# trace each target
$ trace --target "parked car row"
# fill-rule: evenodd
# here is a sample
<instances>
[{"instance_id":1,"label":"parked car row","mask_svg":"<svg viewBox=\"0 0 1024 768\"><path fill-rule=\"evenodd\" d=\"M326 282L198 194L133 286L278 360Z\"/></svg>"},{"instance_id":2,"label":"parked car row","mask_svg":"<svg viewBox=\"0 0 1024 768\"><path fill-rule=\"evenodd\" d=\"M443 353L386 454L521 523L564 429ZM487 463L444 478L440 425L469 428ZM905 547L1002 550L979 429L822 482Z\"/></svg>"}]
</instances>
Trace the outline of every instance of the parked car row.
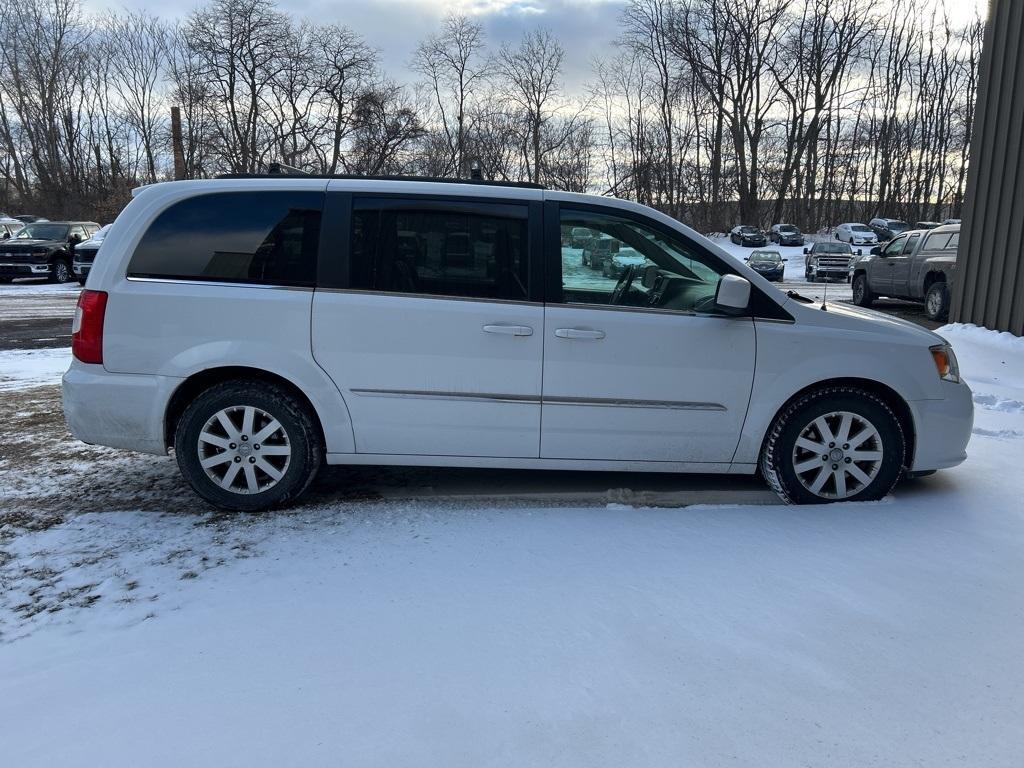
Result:
<instances>
[{"instance_id":1,"label":"parked car row","mask_svg":"<svg viewBox=\"0 0 1024 768\"><path fill-rule=\"evenodd\" d=\"M53 221L41 220L26 224L12 235L8 235L0 245L0 282L7 283L18 277L31 277L46 278L52 282L63 283L74 280L73 261L77 246L90 239L100 228L99 223L84 221Z\"/></svg>"},{"instance_id":2,"label":"parked car row","mask_svg":"<svg viewBox=\"0 0 1024 768\"><path fill-rule=\"evenodd\" d=\"M834 236L836 240L854 245L866 245L871 246L888 242L897 236L909 230L932 229L945 225L959 224L961 220L949 218L942 222L930 221L918 221L912 224L899 219L878 217L870 220L868 224L853 222L842 223L836 227ZM752 247L762 247L771 242L784 246L804 246L806 237L795 225L784 223L775 223L765 232L756 226L743 224L735 226L729 233L730 240L733 244Z\"/></svg>"}]
</instances>

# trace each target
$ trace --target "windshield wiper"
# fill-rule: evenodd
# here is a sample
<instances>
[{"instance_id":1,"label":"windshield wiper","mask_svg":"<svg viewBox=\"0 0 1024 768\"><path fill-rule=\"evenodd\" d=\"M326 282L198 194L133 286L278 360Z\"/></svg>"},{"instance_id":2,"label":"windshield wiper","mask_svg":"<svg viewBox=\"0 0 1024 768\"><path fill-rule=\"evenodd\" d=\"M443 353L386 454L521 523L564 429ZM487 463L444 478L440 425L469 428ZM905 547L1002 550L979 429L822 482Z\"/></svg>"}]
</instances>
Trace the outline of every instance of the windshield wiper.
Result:
<instances>
[{"instance_id":1,"label":"windshield wiper","mask_svg":"<svg viewBox=\"0 0 1024 768\"><path fill-rule=\"evenodd\" d=\"M788 298L793 299L801 303L810 304L815 303L813 299L804 296L793 290L788 290L786 294Z\"/></svg>"}]
</instances>

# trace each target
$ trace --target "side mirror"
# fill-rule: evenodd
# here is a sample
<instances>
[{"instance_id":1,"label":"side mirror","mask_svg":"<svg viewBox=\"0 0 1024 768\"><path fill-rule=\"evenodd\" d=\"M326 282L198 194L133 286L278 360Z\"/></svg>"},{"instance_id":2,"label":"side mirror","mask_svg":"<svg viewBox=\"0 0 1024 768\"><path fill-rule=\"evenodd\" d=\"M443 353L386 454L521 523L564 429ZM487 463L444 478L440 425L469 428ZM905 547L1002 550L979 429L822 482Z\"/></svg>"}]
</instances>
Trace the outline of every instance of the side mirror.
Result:
<instances>
[{"instance_id":1,"label":"side mirror","mask_svg":"<svg viewBox=\"0 0 1024 768\"><path fill-rule=\"evenodd\" d=\"M860 256L864 254L863 253L862 249L857 249L856 254L856 255Z\"/></svg>"},{"instance_id":2,"label":"side mirror","mask_svg":"<svg viewBox=\"0 0 1024 768\"><path fill-rule=\"evenodd\" d=\"M876 246L870 249L870 254L873 255L880 255L881 253L881 248L880 246Z\"/></svg>"},{"instance_id":3,"label":"side mirror","mask_svg":"<svg viewBox=\"0 0 1024 768\"><path fill-rule=\"evenodd\" d=\"M782 258L781 261L783 262L787 262L788 260L788 258Z\"/></svg>"},{"instance_id":4,"label":"side mirror","mask_svg":"<svg viewBox=\"0 0 1024 768\"><path fill-rule=\"evenodd\" d=\"M715 307L726 314L737 315L743 314L749 305L751 289L751 283L744 278L734 275L724 275L719 282L715 299Z\"/></svg>"},{"instance_id":5,"label":"side mirror","mask_svg":"<svg viewBox=\"0 0 1024 768\"><path fill-rule=\"evenodd\" d=\"M4 231L2 238L2 239L6 240L11 238L11 233L7 231Z\"/></svg>"},{"instance_id":6,"label":"side mirror","mask_svg":"<svg viewBox=\"0 0 1024 768\"><path fill-rule=\"evenodd\" d=\"M750 259L750 257L749 256L745 256L744 259L744 261L749 261Z\"/></svg>"},{"instance_id":7,"label":"side mirror","mask_svg":"<svg viewBox=\"0 0 1024 768\"><path fill-rule=\"evenodd\" d=\"M81 242L81 236L77 234L70 235L69 241L71 244L76 245Z\"/></svg>"},{"instance_id":8,"label":"side mirror","mask_svg":"<svg viewBox=\"0 0 1024 768\"><path fill-rule=\"evenodd\" d=\"M807 247L803 248L803 253L804 255L808 255L810 251Z\"/></svg>"}]
</instances>

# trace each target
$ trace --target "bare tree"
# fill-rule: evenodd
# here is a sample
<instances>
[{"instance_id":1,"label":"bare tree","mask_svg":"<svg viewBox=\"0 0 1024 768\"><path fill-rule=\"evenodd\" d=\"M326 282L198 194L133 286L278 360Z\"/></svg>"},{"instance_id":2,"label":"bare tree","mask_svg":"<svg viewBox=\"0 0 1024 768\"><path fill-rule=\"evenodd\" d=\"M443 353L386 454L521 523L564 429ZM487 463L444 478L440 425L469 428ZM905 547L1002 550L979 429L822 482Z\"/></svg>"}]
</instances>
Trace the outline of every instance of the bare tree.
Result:
<instances>
[{"instance_id":1,"label":"bare tree","mask_svg":"<svg viewBox=\"0 0 1024 768\"><path fill-rule=\"evenodd\" d=\"M540 182L543 150L542 135L545 127L553 117L557 107L560 94L560 80L565 51L549 32L541 29L525 34L518 47L503 47L498 53L496 66L508 88L508 98L520 111L526 130L522 150L527 161L527 179L534 182Z\"/></svg>"},{"instance_id":2,"label":"bare tree","mask_svg":"<svg viewBox=\"0 0 1024 768\"><path fill-rule=\"evenodd\" d=\"M412 57L411 68L425 77L432 96L433 104L439 115L438 125L447 147L448 161L441 173L457 176L464 175L468 172L466 153L468 120L470 103L490 74L489 61L484 57L485 41L482 25L462 15L450 15L443 20L441 33L429 37L418 46Z\"/></svg>"}]
</instances>

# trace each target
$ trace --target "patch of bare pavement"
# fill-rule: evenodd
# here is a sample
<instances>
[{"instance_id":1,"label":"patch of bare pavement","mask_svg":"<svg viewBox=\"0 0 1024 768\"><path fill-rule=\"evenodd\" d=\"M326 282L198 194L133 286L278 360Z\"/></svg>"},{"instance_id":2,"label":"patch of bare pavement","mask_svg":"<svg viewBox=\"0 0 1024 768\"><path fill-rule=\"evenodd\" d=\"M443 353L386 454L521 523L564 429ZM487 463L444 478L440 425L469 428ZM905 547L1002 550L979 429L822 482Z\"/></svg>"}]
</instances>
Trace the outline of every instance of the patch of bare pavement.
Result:
<instances>
[{"instance_id":1,"label":"patch of bare pavement","mask_svg":"<svg viewBox=\"0 0 1024 768\"><path fill-rule=\"evenodd\" d=\"M16 282L0 286L0 350L15 349L35 349L69 347L71 338L71 323L80 290L78 284L53 285L35 282Z\"/></svg>"}]
</instances>

